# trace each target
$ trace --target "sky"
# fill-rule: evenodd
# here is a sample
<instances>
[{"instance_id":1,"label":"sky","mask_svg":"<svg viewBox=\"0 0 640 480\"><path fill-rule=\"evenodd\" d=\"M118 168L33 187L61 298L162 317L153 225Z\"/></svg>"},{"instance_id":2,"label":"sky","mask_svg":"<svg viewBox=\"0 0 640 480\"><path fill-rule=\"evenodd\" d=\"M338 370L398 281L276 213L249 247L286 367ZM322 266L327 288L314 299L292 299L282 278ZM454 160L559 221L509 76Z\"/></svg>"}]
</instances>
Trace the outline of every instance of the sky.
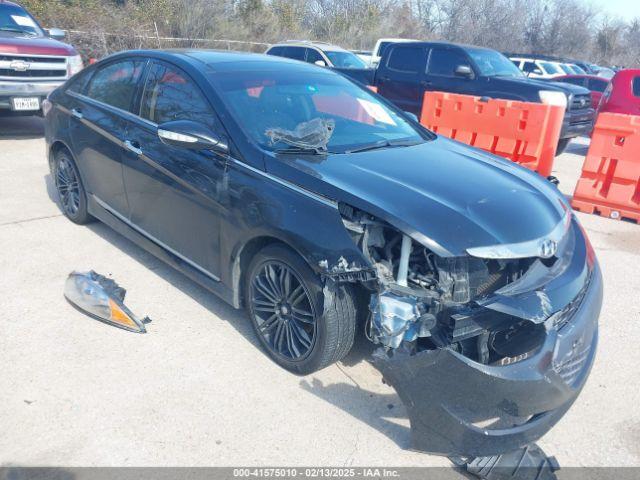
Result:
<instances>
[{"instance_id":1,"label":"sky","mask_svg":"<svg viewBox=\"0 0 640 480\"><path fill-rule=\"evenodd\" d=\"M640 0L582 0L586 3L591 3L601 8L603 12L615 16L622 18L624 20L630 20L634 18L640 17Z\"/></svg>"}]
</instances>

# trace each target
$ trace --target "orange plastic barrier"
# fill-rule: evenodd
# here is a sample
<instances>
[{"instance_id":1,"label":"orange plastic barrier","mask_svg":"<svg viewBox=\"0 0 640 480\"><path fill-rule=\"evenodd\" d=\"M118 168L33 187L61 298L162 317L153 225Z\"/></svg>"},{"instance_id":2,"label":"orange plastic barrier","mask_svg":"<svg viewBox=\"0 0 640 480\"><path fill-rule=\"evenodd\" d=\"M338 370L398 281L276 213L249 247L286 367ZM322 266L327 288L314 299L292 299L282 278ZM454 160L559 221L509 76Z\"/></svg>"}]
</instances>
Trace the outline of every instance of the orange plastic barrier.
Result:
<instances>
[{"instance_id":1,"label":"orange plastic barrier","mask_svg":"<svg viewBox=\"0 0 640 480\"><path fill-rule=\"evenodd\" d=\"M437 133L509 159L539 173L545 177L551 175L554 160L565 112L565 107L533 103L495 99L484 99L480 97L440 92L425 92L420 122L426 127Z\"/></svg>"},{"instance_id":2,"label":"orange plastic barrier","mask_svg":"<svg viewBox=\"0 0 640 480\"><path fill-rule=\"evenodd\" d=\"M592 137L591 144L571 204L574 209L586 213L593 213L616 219L630 220L638 223L640 219L640 116L602 113L598 118Z\"/></svg>"}]
</instances>

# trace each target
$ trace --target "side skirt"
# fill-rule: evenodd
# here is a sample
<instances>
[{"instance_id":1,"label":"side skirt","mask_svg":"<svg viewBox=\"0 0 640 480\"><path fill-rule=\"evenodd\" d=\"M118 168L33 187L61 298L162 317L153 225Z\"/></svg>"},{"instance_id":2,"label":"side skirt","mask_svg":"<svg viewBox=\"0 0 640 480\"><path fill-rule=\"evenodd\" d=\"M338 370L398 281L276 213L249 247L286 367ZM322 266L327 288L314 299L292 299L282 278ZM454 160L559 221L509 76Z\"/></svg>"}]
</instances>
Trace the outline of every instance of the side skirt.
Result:
<instances>
[{"instance_id":1,"label":"side skirt","mask_svg":"<svg viewBox=\"0 0 640 480\"><path fill-rule=\"evenodd\" d=\"M87 195L88 199L88 210L90 214L111 228L180 272L203 287L220 297L223 300L233 306L233 291L220 281L217 281L206 275L190 265L186 262L128 225L96 202L92 195Z\"/></svg>"}]
</instances>

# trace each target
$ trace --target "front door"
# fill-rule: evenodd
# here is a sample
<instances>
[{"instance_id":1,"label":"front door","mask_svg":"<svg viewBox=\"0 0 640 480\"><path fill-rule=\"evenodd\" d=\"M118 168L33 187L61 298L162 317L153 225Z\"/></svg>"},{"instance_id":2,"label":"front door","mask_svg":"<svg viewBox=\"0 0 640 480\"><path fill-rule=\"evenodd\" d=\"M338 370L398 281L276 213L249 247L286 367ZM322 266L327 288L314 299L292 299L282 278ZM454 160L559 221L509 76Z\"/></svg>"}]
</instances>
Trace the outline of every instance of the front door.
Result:
<instances>
[{"instance_id":1,"label":"front door","mask_svg":"<svg viewBox=\"0 0 640 480\"><path fill-rule=\"evenodd\" d=\"M226 168L226 158L209 151L198 151L167 145L161 142L157 134L158 125L172 120L189 120L196 121L221 134L222 128L213 110L196 84L185 72L170 64L155 62L150 65L140 104L139 117L130 121L125 134L131 150L124 162L124 180L130 207L129 220L134 227L205 274L217 280L219 274L220 210L221 206L219 201Z\"/></svg>"}]
</instances>

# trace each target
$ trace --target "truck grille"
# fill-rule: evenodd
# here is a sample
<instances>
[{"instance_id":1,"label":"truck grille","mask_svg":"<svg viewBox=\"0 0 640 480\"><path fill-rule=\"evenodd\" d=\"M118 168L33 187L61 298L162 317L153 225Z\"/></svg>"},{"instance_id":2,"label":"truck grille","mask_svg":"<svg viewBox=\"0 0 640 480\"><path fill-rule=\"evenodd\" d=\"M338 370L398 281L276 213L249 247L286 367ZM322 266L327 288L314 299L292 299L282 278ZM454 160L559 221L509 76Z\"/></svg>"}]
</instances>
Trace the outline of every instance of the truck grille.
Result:
<instances>
[{"instance_id":1,"label":"truck grille","mask_svg":"<svg viewBox=\"0 0 640 480\"><path fill-rule=\"evenodd\" d=\"M16 55L0 54L0 79L5 80L38 80L40 79L45 80L58 79L63 80L67 78L67 58L63 56L48 56Z\"/></svg>"},{"instance_id":2,"label":"truck grille","mask_svg":"<svg viewBox=\"0 0 640 480\"><path fill-rule=\"evenodd\" d=\"M583 110L591 108L591 95L589 94L579 95L573 95L570 106L570 111Z\"/></svg>"}]
</instances>

